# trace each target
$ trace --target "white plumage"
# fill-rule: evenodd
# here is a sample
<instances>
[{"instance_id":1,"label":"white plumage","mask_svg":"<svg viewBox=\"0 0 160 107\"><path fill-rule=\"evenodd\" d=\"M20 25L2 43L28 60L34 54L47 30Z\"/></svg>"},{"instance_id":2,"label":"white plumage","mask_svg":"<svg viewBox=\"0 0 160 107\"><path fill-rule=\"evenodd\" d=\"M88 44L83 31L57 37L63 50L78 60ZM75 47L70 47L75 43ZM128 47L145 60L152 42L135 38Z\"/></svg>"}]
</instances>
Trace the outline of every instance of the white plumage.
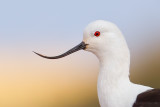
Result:
<instances>
[{"instance_id":1,"label":"white plumage","mask_svg":"<svg viewBox=\"0 0 160 107\"><path fill-rule=\"evenodd\" d=\"M126 42L123 36L123 35L116 25L113 24L113 23L101 20L97 20L97 21L90 23L85 29L83 35L83 42L61 55L52 57L45 56L35 52L38 55L45 58L50 59L56 59L61 58L79 50L83 49L84 50L91 52L97 56L99 60L100 70L98 78L98 82L97 88L98 92L98 96L101 107L160 107L160 89L153 89L150 87L135 84L131 82L129 78L130 58L130 53Z\"/></svg>"},{"instance_id":2,"label":"white plumage","mask_svg":"<svg viewBox=\"0 0 160 107\"><path fill-rule=\"evenodd\" d=\"M98 84L97 86L98 90L98 94L99 100L101 107L132 107L132 106L136 99L138 94L139 94L151 88L149 87L138 85L131 83L129 77L130 56L130 53L125 40L122 34L118 28L113 24L109 22L98 20L88 25L84 31L84 37L83 41L87 44L89 44L85 50L89 51L93 53L98 57L100 65L100 70L98 78ZM95 31L100 31L101 33L100 37L95 37L94 34Z\"/></svg>"}]
</instances>

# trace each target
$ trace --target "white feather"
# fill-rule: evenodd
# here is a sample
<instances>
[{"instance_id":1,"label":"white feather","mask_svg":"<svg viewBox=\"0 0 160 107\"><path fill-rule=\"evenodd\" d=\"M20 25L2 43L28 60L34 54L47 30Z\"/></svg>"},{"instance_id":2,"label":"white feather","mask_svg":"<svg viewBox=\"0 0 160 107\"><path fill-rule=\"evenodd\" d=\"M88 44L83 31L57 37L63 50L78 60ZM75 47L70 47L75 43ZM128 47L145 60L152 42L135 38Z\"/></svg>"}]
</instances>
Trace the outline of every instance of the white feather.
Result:
<instances>
[{"instance_id":1,"label":"white feather","mask_svg":"<svg viewBox=\"0 0 160 107\"><path fill-rule=\"evenodd\" d=\"M129 77L130 56L130 54L126 42L121 32L116 25L115 25L110 22L105 21L101 20L98 20L88 25L84 31L84 35L83 40L86 44L89 44L86 49L86 50L91 52L95 54L98 58L100 63L100 70L98 80L98 86L97 84L98 94L99 100L101 107L132 107L132 106L136 99L137 95L151 88L149 87L138 85L131 83ZM100 30L100 34L101 33L99 37L94 36L94 32L95 32Z\"/></svg>"}]
</instances>

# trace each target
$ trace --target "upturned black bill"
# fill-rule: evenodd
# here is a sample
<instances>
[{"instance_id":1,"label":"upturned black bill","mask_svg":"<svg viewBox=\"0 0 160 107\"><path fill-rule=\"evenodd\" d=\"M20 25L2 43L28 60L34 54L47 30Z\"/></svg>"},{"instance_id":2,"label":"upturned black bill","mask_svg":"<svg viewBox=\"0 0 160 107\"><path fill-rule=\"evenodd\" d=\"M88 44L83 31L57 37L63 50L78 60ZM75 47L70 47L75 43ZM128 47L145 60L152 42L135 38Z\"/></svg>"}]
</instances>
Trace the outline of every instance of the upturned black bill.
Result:
<instances>
[{"instance_id":1,"label":"upturned black bill","mask_svg":"<svg viewBox=\"0 0 160 107\"><path fill-rule=\"evenodd\" d=\"M56 59L64 57L73 53L82 49L84 50L85 49L87 44L86 44L83 42L80 43L80 44L71 49L64 53L60 55L51 57L42 55L38 53L33 51L34 53L44 58L51 59Z\"/></svg>"}]
</instances>

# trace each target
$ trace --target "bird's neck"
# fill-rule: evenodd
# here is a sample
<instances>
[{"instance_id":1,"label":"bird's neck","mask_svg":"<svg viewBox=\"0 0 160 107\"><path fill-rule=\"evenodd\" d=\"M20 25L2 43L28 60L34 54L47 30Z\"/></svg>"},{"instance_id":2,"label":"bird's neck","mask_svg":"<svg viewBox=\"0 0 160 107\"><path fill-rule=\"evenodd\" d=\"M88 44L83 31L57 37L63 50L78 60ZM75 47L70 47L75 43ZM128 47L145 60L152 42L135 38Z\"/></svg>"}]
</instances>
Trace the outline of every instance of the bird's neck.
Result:
<instances>
[{"instance_id":1,"label":"bird's neck","mask_svg":"<svg viewBox=\"0 0 160 107\"><path fill-rule=\"evenodd\" d=\"M114 99L118 101L119 100L114 98L118 98L119 93L123 94L124 90L125 91L124 87L129 87L131 82L130 83L129 76L129 71L130 59L129 50L125 50L127 51L121 51L121 53L112 52L112 54L107 52L103 54L99 55L102 56L98 58L100 62L100 70L98 78L98 87L97 85L98 91L98 95L101 106L103 105L107 106L106 105L110 104L109 102L107 103L107 101L111 101L108 99ZM105 102L106 104L102 104ZM117 91L118 89L119 91L119 92ZM118 94L118 95L116 94L117 92Z\"/></svg>"},{"instance_id":2,"label":"bird's neck","mask_svg":"<svg viewBox=\"0 0 160 107\"><path fill-rule=\"evenodd\" d=\"M105 80L105 81L112 82L119 82L121 80L125 79L129 79L129 71L130 61L130 57L129 53L122 54L120 53L112 53L112 56L111 54L107 56L106 54L103 58L100 59L100 71L99 76L103 76L101 78Z\"/></svg>"},{"instance_id":3,"label":"bird's neck","mask_svg":"<svg viewBox=\"0 0 160 107\"><path fill-rule=\"evenodd\" d=\"M116 44L113 50L113 48L108 48L105 50L102 51L104 52L99 52L95 53L99 60L100 64L100 75L103 74L104 79L111 81L114 80L112 81L120 80L124 78L129 78L129 74L130 58L130 53L128 48L125 42L124 43L119 45L120 44Z\"/></svg>"}]
</instances>

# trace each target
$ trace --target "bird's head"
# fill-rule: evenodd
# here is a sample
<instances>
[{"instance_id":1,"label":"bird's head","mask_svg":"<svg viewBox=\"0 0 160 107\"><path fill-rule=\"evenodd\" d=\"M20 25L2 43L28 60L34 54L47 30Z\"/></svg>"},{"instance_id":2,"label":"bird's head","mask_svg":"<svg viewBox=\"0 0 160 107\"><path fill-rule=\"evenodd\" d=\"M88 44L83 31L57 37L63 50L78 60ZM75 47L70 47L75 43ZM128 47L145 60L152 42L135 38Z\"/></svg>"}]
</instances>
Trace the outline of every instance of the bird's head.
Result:
<instances>
[{"instance_id":1,"label":"bird's head","mask_svg":"<svg viewBox=\"0 0 160 107\"><path fill-rule=\"evenodd\" d=\"M103 56L104 53L106 57L106 54L114 54L115 52L119 52L125 48L126 48L126 43L124 38L117 26L114 24L113 23L102 20L98 20L89 24L85 29L83 35L83 40L86 45L87 43L85 50L89 51L93 53L97 56L99 57L103 57L104 55Z\"/></svg>"},{"instance_id":2,"label":"bird's head","mask_svg":"<svg viewBox=\"0 0 160 107\"><path fill-rule=\"evenodd\" d=\"M119 52L125 48L127 47L125 40L123 36L117 26L110 22L105 21L101 20L97 20L89 24L85 29L83 33L83 42L82 42L78 45L66 52L65 53L58 56L51 57L45 56L35 52L38 55L45 58L50 59L57 59L68 55L72 53L82 49L94 53L97 57L101 58L107 55L103 55L105 54L113 54ZM121 54L120 52L119 54Z\"/></svg>"}]
</instances>

